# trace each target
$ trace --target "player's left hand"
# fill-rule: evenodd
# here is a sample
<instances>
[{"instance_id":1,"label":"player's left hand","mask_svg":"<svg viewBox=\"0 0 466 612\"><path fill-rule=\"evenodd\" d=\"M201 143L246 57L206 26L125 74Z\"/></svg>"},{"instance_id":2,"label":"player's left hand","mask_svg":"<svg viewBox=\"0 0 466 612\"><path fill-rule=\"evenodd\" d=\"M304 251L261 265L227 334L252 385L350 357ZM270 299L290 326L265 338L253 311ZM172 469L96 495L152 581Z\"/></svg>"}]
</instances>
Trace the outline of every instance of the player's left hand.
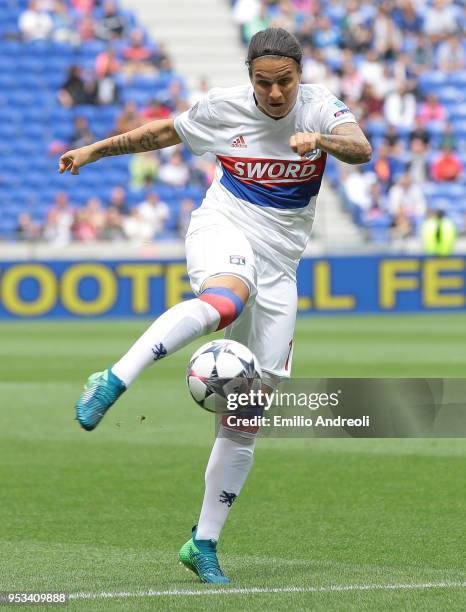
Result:
<instances>
[{"instance_id":1,"label":"player's left hand","mask_svg":"<svg viewBox=\"0 0 466 612\"><path fill-rule=\"evenodd\" d=\"M302 159L307 159L306 154L315 150L319 148L320 133L307 133L299 132L291 136L289 143L292 150L296 153L301 156Z\"/></svg>"}]
</instances>

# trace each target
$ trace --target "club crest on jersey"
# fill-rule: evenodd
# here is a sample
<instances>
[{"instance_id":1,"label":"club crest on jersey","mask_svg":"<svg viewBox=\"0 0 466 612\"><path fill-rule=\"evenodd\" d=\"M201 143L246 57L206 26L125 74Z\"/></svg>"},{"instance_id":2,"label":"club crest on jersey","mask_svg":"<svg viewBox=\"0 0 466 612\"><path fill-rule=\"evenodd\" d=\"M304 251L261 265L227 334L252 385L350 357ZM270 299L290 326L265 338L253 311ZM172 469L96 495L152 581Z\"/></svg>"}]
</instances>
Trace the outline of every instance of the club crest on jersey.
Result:
<instances>
[{"instance_id":1,"label":"club crest on jersey","mask_svg":"<svg viewBox=\"0 0 466 612\"><path fill-rule=\"evenodd\" d=\"M234 255L230 255L230 262L231 264L240 265L245 265L246 261L244 256Z\"/></svg>"},{"instance_id":2,"label":"club crest on jersey","mask_svg":"<svg viewBox=\"0 0 466 612\"><path fill-rule=\"evenodd\" d=\"M241 135L234 139L231 145L231 147L236 148L247 148L247 145L245 140L243 136Z\"/></svg>"}]
</instances>

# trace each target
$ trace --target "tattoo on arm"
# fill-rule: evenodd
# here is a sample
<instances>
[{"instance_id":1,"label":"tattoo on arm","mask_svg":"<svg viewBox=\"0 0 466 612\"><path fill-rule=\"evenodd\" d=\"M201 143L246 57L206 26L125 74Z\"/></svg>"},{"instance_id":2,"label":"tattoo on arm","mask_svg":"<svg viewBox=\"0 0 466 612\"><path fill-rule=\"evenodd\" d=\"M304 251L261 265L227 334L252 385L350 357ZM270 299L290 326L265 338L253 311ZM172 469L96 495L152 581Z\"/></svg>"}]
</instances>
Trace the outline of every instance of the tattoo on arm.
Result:
<instances>
[{"instance_id":1,"label":"tattoo on arm","mask_svg":"<svg viewBox=\"0 0 466 612\"><path fill-rule=\"evenodd\" d=\"M97 152L100 157L113 156L138 152L131 138L128 134L124 134L111 139L109 144L98 149Z\"/></svg>"},{"instance_id":2,"label":"tattoo on arm","mask_svg":"<svg viewBox=\"0 0 466 612\"><path fill-rule=\"evenodd\" d=\"M97 151L99 158L134 153L143 152L158 149L160 148L160 143L159 136L155 131L147 130L138 140L128 134L125 134L112 138L109 143L105 143L104 146L100 147Z\"/></svg>"},{"instance_id":3,"label":"tattoo on arm","mask_svg":"<svg viewBox=\"0 0 466 612\"><path fill-rule=\"evenodd\" d=\"M340 160L351 164L355 164L367 162L370 158L371 148L367 140L363 140L349 135L321 134L320 139L320 147L324 150Z\"/></svg>"},{"instance_id":4,"label":"tattoo on arm","mask_svg":"<svg viewBox=\"0 0 466 612\"><path fill-rule=\"evenodd\" d=\"M97 159L108 156L113 156L134 153L145 152L162 148L181 142L173 127L173 121L156 121L150 126L144 125L131 131L99 142L94 145L94 152Z\"/></svg>"},{"instance_id":5,"label":"tattoo on arm","mask_svg":"<svg viewBox=\"0 0 466 612\"><path fill-rule=\"evenodd\" d=\"M143 152L144 151L148 151L158 149L160 148L160 144L159 137L157 133L151 130L147 130L139 140L139 144Z\"/></svg>"}]
</instances>

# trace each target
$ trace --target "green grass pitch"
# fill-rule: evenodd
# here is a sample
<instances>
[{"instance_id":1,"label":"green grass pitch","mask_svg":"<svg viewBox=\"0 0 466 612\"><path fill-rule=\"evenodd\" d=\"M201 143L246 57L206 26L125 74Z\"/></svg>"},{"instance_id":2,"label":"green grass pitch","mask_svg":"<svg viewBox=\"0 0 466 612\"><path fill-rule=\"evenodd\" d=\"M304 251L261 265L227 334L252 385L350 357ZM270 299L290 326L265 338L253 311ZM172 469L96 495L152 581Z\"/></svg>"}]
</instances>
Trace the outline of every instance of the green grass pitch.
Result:
<instances>
[{"instance_id":1,"label":"green grass pitch","mask_svg":"<svg viewBox=\"0 0 466 612\"><path fill-rule=\"evenodd\" d=\"M74 420L73 405L88 374L112 363L146 327L143 321L90 321L82 322L2 322L0 326L0 591L65 592L113 595L71 600L68 610L335 610L466 610L465 545L466 498L464 494L466 440L261 439L258 444L255 467L229 518L219 546L220 559L233 584L222 589L202 584L177 564L177 553L196 521L202 496L204 468L213 439L213 418L193 404L185 389L184 372L188 357L203 340L147 370L92 434L80 430ZM298 320L293 375L301 377L340 376L466 376L466 315L449 315L354 317L323 317Z\"/></svg>"}]
</instances>

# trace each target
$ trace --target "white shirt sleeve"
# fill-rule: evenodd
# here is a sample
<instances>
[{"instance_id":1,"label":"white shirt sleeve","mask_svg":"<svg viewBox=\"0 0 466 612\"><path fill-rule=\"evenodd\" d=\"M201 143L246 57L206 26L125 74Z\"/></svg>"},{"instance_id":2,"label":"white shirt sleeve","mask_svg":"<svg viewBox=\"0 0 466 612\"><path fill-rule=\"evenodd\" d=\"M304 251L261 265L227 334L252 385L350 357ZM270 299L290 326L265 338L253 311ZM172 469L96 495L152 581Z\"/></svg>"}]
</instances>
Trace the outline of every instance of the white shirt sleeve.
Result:
<instances>
[{"instance_id":1,"label":"white shirt sleeve","mask_svg":"<svg viewBox=\"0 0 466 612\"><path fill-rule=\"evenodd\" d=\"M340 100L329 91L327 90L321 101L320 108L314 121L315 125L315 131L325 134L330 134L333 129L338 125L346 123L357 123L356 118L346 104Z\"/></svg>"},{"instance_id":2,"label":"white shirt sleeve","mask_svg":"<svg viewBox=\"0 0 466 612\"><path fill-rule=\"evenodd\" d=\"M214 152L213 148L216 141L216 134L218 130L218 122L213 115L210 93L203 97L187 111L176 117L174 121L174 126L176 131L180 138L193 154L197 155L201 155L208 152Z\"/></svg>"}]
</instances>

